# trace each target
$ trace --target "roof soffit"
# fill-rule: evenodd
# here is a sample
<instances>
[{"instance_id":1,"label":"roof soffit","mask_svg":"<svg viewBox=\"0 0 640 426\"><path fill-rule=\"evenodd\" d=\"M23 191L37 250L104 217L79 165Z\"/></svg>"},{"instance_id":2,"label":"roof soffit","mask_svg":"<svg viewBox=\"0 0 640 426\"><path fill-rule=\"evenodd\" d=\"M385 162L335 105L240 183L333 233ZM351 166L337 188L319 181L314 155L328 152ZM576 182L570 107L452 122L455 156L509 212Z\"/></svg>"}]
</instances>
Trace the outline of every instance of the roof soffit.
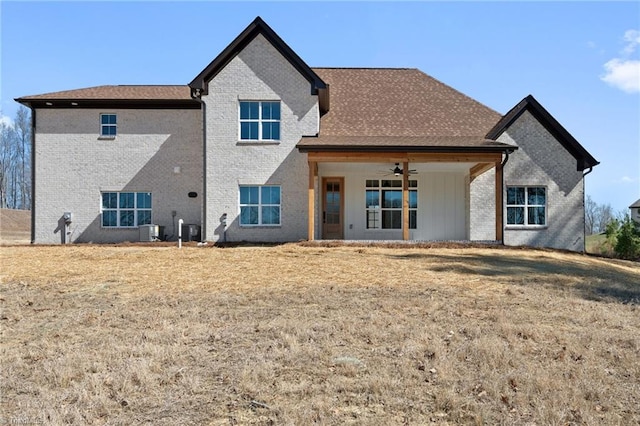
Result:
<instances>
[{"instance_id":1,"label":"roof soffit","mask_svg":"<svg viewBox=\"0 0 640 426\"><path fill-rule=\"evenodd\" d=\"M256 17L256 19L237 37L201 72L193 80L189 85L191 88L192 96L208 93L208 83L260 33L310 84L312 94L318 94L319 90L327 89L327 85L260 17Z\"/></svg>"}]
</instances>

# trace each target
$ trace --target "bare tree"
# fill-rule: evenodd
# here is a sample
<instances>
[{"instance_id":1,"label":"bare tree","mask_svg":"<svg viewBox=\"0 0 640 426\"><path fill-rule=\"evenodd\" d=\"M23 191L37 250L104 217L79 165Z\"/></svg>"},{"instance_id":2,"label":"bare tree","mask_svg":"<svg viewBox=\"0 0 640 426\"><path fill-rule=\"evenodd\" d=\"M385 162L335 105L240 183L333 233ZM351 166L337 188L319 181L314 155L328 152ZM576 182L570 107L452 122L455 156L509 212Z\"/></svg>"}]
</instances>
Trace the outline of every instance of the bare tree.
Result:
<instances>
[{"instance_id":1,"label":"bare tree","mask_svg":"<svg viewBox=\"0 0 640 426\"><path fill-rule=\"evenodd\" d=\"M585 200L585 231L587 235L591 235L596 233L596 220L598 209L598 205L588 194Z\"/></svg>"},{"instance_id":2,"label":"bare tree","mask_svg":"<svg viewBox=\"0 0 640 426\"><path fill-rule=\"evenodd\" d=\"M11 174L13 150L12 146L13 134L13 128L8 125L4 122L0 122L0 208L7 208L8 206L9 191L10 185L9 183Z\"/></svg>"},{"instance_id":3,"label":"bare tree","mask_svg":"<svg viewBox=\"0 0 640 426\"><path fill-rule=\"evenodd\" d=\"M597 211L595 225L596 223L596 232L600 233L605 232L607 224L615 218L613 209L610 204L599 204Z\"/></svg>"},{"instance_id":4,"label":"bare tree","mask_svg":"<svg viewBox=\"0 0 640 426\"><path fill-rule=\"evenodd\" d=\"M610 204L600 204L595 202L588 194L585 200L585 231L587 235L590 235L605 232L608 224L615 219L615 215Z\"/></svg>"},{"instance_id":5,"label":"bare tree","mask_svg":"<svg viewBox=\"0 0 640 426\"><path fill-rule=\"evenodd\" d=\"M31 123L29 110L22 105L17 112L14 124L10 125L4 122L0 123L0 208L29 209L31 205Z\"/></svg>"},{"instance_id":6,"label":"bare tree","mask_svg":"<svg viewBox=\"0 0 640 426\"><path fill-rule=\"evenodd\" d=\"M29 209L31 205L31 179L30 164L31 154L30 150L31 134L31 123L29 111L26 107L20 106L16 114L14 129L17 141L16 146L18 152L19 168L19 193L20 199L16 206L18 208L25 209Z\"/></svg>"}]
</instances>

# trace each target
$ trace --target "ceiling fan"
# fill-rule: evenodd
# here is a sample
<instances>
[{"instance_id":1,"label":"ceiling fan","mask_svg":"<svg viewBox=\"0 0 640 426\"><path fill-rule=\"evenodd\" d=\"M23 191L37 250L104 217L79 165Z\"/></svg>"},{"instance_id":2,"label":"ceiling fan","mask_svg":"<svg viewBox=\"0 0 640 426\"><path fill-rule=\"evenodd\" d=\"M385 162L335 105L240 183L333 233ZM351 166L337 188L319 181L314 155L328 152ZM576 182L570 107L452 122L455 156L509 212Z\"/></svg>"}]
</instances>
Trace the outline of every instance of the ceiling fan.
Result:
<instances>
[{"instance_id":1,"label":"ceiling fan","mask_svg":"<svg viewBox=\"0 0 640 426\"><path fill-rule=\"evenodd\" d=\"M390 170L387 172L385 172L385 176L392 175L398 177L403 175L403 171L404 170L399 167L400 163L395 163L395 167L387 170ZM417 173L415 169L411 169L407 171L409 175L416 174L418 174Z\"/></svg>"}]
</instances>

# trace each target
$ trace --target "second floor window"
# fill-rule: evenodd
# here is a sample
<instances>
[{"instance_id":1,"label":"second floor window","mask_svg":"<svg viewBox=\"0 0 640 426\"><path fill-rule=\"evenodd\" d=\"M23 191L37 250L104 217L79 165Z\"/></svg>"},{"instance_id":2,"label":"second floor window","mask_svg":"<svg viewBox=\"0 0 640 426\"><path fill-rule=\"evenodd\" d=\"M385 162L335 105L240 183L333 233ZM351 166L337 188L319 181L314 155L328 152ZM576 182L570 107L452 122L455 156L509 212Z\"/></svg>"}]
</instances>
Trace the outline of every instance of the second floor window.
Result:
<instances>
[{"instance_id":1,"label":"second floor window","mask_svg":"<svg viewBox=\"0 0 640 426\"><path fill-rule=\"evenodd\" d=\"M116 136L117 120L117 114L100 114L100 136L110 138Z\"/></svg>"},{"instance_id":2,"label":"second floor window","mask_svg":"<svg viewBox=\"0 0 640 426\"><path fill-rule=\"evenodd\" d=\"M239 106L240 140L245 141L280 141L280 101L240 101Z\"/></svg>"}]
</instances>

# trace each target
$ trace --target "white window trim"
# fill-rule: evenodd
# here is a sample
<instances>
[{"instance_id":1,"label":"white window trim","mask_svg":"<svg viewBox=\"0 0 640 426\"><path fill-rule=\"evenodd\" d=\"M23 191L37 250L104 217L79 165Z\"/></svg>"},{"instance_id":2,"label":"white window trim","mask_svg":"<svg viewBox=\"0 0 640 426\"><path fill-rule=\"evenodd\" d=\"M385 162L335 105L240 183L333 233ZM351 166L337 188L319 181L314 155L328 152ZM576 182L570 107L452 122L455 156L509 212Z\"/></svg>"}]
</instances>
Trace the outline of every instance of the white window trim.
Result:
<instances>
[{"instance_id":1,"label":"white window trim","mask_svg":"<svg viewBox=\"0 0 640 426\"><path fill-rule=\"evenodd\" d=\"M505 194L505 215L504 217L505 229L518 230L518 229L523 230L527 229L531 230L548 228L549 224L548 204L549 192L548 187L544 185L506 185ZM544 206L545 210L545 225L533 224L528 224L528 207L541 207L544 205L536 204L528 205L528 188L545 188L545 202ZM507 198L508 188L524 188L525 190L524 204L508 204ZM508 224L508 207L524 207L524 224Z\"/></svg>"},{"instance_id":2,"label":"white window trim","mask_svg":"<svg viewBox=\"0 0 640 426\"><path fill-rule=\"evenodd\" d=\"M365 223L364 228L366 233L371 231L380 232L395 232L402 230L402 226L399 228L382 228L382 211L403 211L403 207L395 208L382 207L383 198L382 193L383 190L398 190L402 191L403 187L382 187L382 180L403 181L400 179L365 179L365 215L364 219ZM379 193L380 207L366 207L366 192L369 190L378 190ZM369 228L367 215L368 211L379 212L379 218L378 222L380 226L376 228ZM368 180L376 180L380 183L377 188L367 186L366 181ZM416 224L415 228L408 228L412 231L418 229L418 225L417 221L418 215L418 207L414 208L409 208L408 211L416 211ZM416 182L416 186L407 188L411 191L416 192L416 196L419 196L417 184L417 180L411 179Z\"/></svg>"},{"instance_id":3,"label":"white window trim","mask_svg":"<svg viewBox=\"0 0 640 426\"><path fill-rule=\"evenodd\" d=\"M99 127L100 125L99 134L99 139L103 139L107 140L111 139L115 139L118 134L118 130L117 119L118 114L116 113L110 112L106 112L104 113L100 113L99 118ZM112 115L116 117L116 124L103 124L102 121L102 117L106 115ZM107 135L103 134L103 130L104 126L115 127L115 135Z\"/></svg>"},{"instance_id":4,"label":"white window trim","mask_svg":"<svg viewBox=\"0 0 640 426\"><path fill-rule=\"evenodd\" d=\"M144 211L148 211L151 213L150 224L153 224L153 195L151 191L109 191L105 190L100 192L100 225L102 229L137 229L142 225L138 225L138 212ZM120 226L120 210L134 210L134 226ZM134 208L120 208L120 193L134 193ZM151 208L137 208L137 193L147 193L151 194ZM116 208L103 208L102 195L107 193L116 193L117 194ZM116 226L105 226L103 223L103 213L106 211L116 211L116 218L118 225Z\"/></svg>"},{"instance_id":5,"label":"white window trim","mask_svg":"<svg viewBox=\"0 0 640 426\"><path fill-rule=\"evenodd\" d=\"M238 186L238 223L241 228L254 228L261 227L276 228L282 226L282 204L283 194L281 185L273 184L259 185L243 184ZM240 204L240 187L258 187L258 204ZM278 187L280 190L280 204L262 204L262 187ZM272 207L276 206L280 208L279 224L262 224L262 207ZM241 223L241 207L258 206L258 224L245 224Z\"/></svg>"},{"instance_id":6,"label":"white window trim","mask_svg":"<svg viewBox=\"0 0 640 426\"><path fill-rule=\"evenodd\" d=\"M257 100L240 99L237 106L238 112L238 143L241 144L264 143L270 143L275 144L280 142L282 138L282 103L280 99L272 100L267 99ZM259 114L258 119L241 119L240 104L243 102L251 102L258 103L258 112ZM266 119L262 119L262 103L280 103L280 120ZM280 139L262 139L262 131L263 123L280 123ZM242 139L241 122L258 122L258 139Z\"/></svg>"}]
</instances>

